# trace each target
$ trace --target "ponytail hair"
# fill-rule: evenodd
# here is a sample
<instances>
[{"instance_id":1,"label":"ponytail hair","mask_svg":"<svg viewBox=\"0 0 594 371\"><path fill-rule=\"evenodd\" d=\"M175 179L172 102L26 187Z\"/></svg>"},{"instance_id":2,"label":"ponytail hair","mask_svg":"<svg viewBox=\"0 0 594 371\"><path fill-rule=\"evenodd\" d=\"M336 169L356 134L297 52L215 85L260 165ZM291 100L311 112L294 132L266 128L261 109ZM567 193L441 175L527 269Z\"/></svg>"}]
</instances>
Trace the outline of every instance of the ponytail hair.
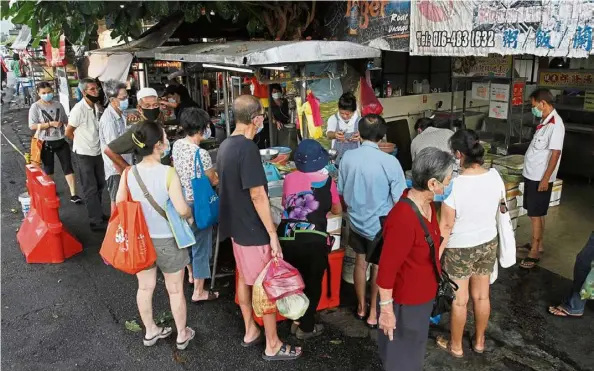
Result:
<instances>
[{"instance_id":1,"label":"ponytail hair","mask_svg":"<svg viewBox=\"0 0 594 371\"><path fill-rule=\"evenodd\" d=\"M463 129L455 132L450 139L450 146L452 150L460 152L464 158L462 164L466 169L474 164L482 165L484 162L484 148L481 144L478 134L474 130L468 129Z\"/></svg>"},{"instance_id":2,"label":"ponytail hair","mask_svg":"<svg viewBox=\"0 0 594 371\"><path fill-rule=\"evenodd\" d=\"M137 124L132 133L132 140L134 143L134 153L142 157L144 157L152 154L154 150L154 146L158 143L164 141L164 135L163 127L159 123L152 121L145 121Z\"/></svg>"}]
</instances>

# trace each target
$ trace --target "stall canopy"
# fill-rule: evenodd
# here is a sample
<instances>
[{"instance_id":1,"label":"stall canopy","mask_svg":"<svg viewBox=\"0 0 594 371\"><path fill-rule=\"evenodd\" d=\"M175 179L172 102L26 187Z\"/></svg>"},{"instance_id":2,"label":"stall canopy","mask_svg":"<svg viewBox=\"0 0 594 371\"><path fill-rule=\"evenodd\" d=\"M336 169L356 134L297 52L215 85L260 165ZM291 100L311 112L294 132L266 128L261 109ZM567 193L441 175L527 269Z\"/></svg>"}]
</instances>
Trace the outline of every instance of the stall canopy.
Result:
<instances>
[{"instance_id":1,"label":"stall canopy","mask_svg":"<svg viewBox=\"0 0 594 371\"><path fill-rule=\"evenodd\" d=\"M131 54L140 57L139 54L148 53L147 56L154 57L153 49L154 49L162 46L173 34L183 21L183 15L177 14L160 22L145 32L137 39L122 45L90 51L89 54L100 54L104 55L123 54Z\"/></svg>"},{"instance_id":2,"label":"stall canopy","mask_svg":"<svg viewBox=\"0 0 594 371\"><path fill-rule=\"evenodd\" d=\"M183 21L183 15L177 14L160 22L141 35L138 39L122 45L90 51L88 75L101 81L106 81L112 79L125 82L128 75L129 69L134 57L152 59L155 57L155 53L159 50L168 48L162 46L171 36Z\"/></svg>"},{"instance_id":3,"label":"stall canopy","mask_svg":"<svg viewBox=\"0 0 594 371\"><path fill-rule=\"evenodd\" d=\"M371 59L380 57L381 50L349 42L339 41L246 41L244 42L231 42L223 44L211 44L207 43L173 47L156 53L155 58L161 60L219 64L235 66L258 66L303 63L319 63L332 61L358 59Z\"/></svg>"},{"instance_id":4,"label":"stall canopy","mask_svg":"<svg viewBox=\"0 0 594 371\"><path fill-rule=\"evenodd\" d=\"M23 25L17 37L13 43L12 42L11 48L15 50L23 50L27 48L32 39L31 29L27 26Z\"/></svg>"}]
</instances>

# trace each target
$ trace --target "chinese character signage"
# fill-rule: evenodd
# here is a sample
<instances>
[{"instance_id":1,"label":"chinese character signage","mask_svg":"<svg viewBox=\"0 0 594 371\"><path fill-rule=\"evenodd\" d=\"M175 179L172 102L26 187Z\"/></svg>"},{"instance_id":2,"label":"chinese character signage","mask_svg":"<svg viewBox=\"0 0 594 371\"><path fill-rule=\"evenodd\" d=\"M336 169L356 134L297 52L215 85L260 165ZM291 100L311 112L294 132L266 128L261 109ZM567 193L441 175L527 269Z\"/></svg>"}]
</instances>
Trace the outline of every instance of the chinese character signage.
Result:
<instances>
[{"instance_id":1,"label":"chinese character signage","mask_svg":"<svg viewBox=\"0 0 594 371\"><path fill-rule=\"evenodd\" d=\"M337 3L341 6L338 11L342 16L341 26L335 32L339 39L375 47L383 50L402 51L408 51L409 45L410 1L406 0L379 1L349 0Z\"/></svg>"},{"instance_id":2,"label":"chinese character signage","mask_svg":"<svg viewBox=\"0 0 594 371\"><path fill-rule=\"evenodd\" d=\"M522 105L524 101L524 96L525 84L524 82L514 82L513 86L512 101L512 105L515 106L520 106Z\"/></svg>"},{"instance_id":3,"label":"chinese character signage","mask_svg":"<svg viewBox=\"0 0 594 371\"><path fill-rule=\"evenodd\" d=\"M501 78L511 77L512 65L512 56L503 56L494 54L487 57L462 57L452 58L452 75L455 77L503 77Z\"/></svg>"},{"instance_id":4,"label":"chinese character signage","mask_svg":"<svg viewBox=\"0 0 594 371\"><path fill-rule=\"evenodd\" d=\"M539 56L564 56L574 58L586 58L593 53L594 1L586 0L546 1L542 0L515 1L447 0L412 0L410 20L410 49L412 55L479 56L487 56L490 52L504 55L529 54Z\"/></svg>"},{"instance_id":5,"label":"chinese character signage","mask_svg":"<svg viewBox=\"0 0 594 371\"><path fill-rule=\"evenodd\" d=\"M594 71L590 70L543 70L539 72L539 86L550 87L568 88L573 87L578 88L582 87L587 88L594 86Z\"/></svg>"}]
</instances>

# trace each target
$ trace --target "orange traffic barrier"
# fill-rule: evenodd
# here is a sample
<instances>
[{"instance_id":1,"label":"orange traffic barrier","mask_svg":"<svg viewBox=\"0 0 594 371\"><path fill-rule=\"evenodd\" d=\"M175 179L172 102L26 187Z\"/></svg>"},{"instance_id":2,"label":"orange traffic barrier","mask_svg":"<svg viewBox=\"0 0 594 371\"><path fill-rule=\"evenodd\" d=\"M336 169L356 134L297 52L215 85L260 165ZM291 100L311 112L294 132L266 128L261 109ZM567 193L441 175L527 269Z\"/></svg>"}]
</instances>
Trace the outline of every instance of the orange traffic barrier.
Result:
<instances>
[{"instance_id":1,"label":"orange traffic barrier","mask_svg":"<svg viewBox=\"0 0 594 371\"><path fill-rule=\"evenodd\" d=\"M31 207L17 234L17 238L22 252L25 256L27 263L61 263L66 259L82 251L81 243L65 230L59 218L59 199L56 194L55 182L38 168L27 165L27 186L31 200Z\"/></svg>"}]
</instances>

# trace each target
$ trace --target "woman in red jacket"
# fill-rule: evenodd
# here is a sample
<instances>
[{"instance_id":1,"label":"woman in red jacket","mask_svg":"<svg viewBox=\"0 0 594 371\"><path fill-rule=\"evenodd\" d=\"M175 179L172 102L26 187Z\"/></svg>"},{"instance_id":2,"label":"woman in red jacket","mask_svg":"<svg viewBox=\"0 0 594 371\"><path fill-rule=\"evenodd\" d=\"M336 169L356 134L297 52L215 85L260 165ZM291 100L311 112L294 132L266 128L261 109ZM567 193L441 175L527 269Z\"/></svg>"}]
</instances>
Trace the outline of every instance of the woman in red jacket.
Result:
<instances>
[{"instance_id":1,"label":"woman in red jacket","mask_svg":"<svg viewBox=\"0 0 594 371\"><path fill-rule=\"evenodd\" d=\"M433 267L435 263L440 270L439 257L440 231L433 201L435 194L443 194L451 179L454 161L451 154L429 146L418 153L412 166L413 188L404 192L401 199L389 213L384 226L384 242L378 268L377 284L379 288L379 315L378 348L385 371L422 371L429 326L429 320L438 286ZM434 255L437 261L432 263L430 249L418 217L408 201L412 201L421 214L424 222L434 243Z\"/></svg>"}]
</instances>

